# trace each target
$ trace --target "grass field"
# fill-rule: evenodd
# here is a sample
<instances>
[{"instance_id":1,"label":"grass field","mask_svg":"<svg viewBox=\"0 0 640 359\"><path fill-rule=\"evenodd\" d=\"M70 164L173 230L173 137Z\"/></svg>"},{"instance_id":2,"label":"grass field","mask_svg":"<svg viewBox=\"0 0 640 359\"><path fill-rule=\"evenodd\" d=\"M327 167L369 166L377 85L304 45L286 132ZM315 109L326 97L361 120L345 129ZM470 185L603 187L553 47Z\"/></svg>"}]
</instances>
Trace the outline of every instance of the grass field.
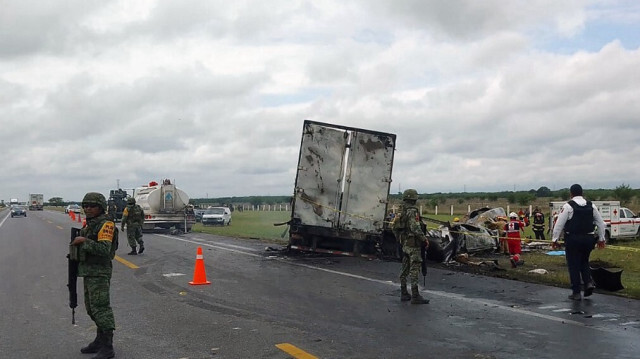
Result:
<instances>
[{"instance_id":1,"label":"grass field","mask_svg":"<svg viewBox=\"0 0 640 359\"><path fill-rule=\"evenodd\" d=\"M282 223L288 221L290 217L290 212L278 211L249 211L239 212L235 211L232 217L232 224L228 226L203 226L199 223L193 227L192 231L239 238L253 238L282 244L286 244L288 240L288 226L274 226L274 223ZM508 256L499 257L499 262L504 271L485 271L481 274L511 279L569 288L569 282L568 273L564 256L551 256L546 254L547 251L536 250L523 254L525 265L514 269L510 267ZM605 267L623 269L622 280L625 289L614 294L631 298L640 299L640 241L627 241L615 243L602 250L593 250L591 260ZM496 258L495 254L484 256L478 254L471 259L477 261ZM429 217L445 221L452 220L454 216L442 215L430 215ZM545 269L549 272L543 275L530 273L528 271L539 268ZM525 231L525 237L535 238L530 226Z\"/></svg>"},{"instance_id":2,"label":"grass field","mask_svg":"<svg viewBox=\"0 0 640 359\"><path fill-rule=\"evenodd\" d=\"M286 222L290 219L291 213L283 211L246 211L242 212L234 211L232 215L232 221L230 226L204 226L198 222L192 229L192 231L240 238L253 238L272 241L280 241L283 243L288 243L288 225L274 226L275 223L282 223Z\"/></svg>"}]
</instances>

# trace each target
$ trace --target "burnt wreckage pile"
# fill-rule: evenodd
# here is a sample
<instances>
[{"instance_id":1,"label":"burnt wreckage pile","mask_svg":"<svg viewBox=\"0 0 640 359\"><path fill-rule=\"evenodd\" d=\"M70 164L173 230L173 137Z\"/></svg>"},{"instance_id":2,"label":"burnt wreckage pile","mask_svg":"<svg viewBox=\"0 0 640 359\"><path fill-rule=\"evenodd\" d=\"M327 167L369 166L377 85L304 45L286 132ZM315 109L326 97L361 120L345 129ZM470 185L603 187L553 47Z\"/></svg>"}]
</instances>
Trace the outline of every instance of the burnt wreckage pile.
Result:
<instances>
[{"instance_id":1,"label":"burnt wreckage pile","mask_svg":"<svg viewBox=\"0 0 640 359\"><path fill-rule=\"evenodd\" d=\"M352 256L400 258L399 246L391 230L387 217L396 135L387 133L311 121L304 121L291 213L288 248L294 250ZM466 223L435 222L442 224L439 228L425 230L432 246L428 253L428 259L440 262L455 259L459 254L496 249L497 238L484 224L505 212L487 210L477 213L481 218L470 217Z\"/></svg>"}]
</instances>

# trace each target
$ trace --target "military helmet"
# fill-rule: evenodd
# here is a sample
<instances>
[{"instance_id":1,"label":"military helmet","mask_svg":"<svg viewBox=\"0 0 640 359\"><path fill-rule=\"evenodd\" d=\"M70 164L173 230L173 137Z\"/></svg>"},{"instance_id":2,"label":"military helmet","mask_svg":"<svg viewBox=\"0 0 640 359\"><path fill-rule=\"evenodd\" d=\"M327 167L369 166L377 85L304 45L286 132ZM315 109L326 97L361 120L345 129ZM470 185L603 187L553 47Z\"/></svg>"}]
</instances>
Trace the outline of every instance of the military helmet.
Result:
<instances>
[{"instance_id":1,"label":"military helmet","mask_svg":"<svg viewBox=\"0 0 640 359\"><path fill-rule=\"evenodd\" d=\"M135 204L136 202L134 198L133 197L129 197L127 200L127 203L131 205Z\"/></svg>"},{"instance_id":2,"label":"military helmet","mask_svg":"<svg viewBox=\"0 0 640 359\"><path fill-rule=\"evenodd\" d=\"M403 201L417 201L418 197L418 194L416 190L414 189L408 189L403 192Z\"/></svg>"},{"instance_id":3,"label":"military helmet","mask_svg":"<svg viewBox=\"0 0 640 359\"><path fill-rule=\"evenodd\" d=\"M101 207L105 212L107 207L107 202L105 198L101 193L93 192L88 192L84 197L82 201L82 205L89 204L96 204Z\"/></svg>"}]
</instances>

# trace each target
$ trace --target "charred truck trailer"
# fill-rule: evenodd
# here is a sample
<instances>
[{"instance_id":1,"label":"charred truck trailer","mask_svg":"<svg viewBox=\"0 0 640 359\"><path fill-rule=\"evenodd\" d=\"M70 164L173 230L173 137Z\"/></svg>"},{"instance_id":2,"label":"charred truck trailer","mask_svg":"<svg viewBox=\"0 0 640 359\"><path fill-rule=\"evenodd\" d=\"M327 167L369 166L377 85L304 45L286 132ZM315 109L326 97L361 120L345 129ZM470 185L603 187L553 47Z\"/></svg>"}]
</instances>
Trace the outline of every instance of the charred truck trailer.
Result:
<instances>
[{"instance_id":1,"label":"charred truck trailer","mask_svg":"<svg viewBox=\"0 0 640 359\"><path fill-rule=\"evenodd\" d=\"M395 239L385 223L396 139L396 135L392 134L311 121L304 121L292 206L289 245L290 249L355 256L378 256L387 249L395 253L397 247Z\"/></svg>"}]
</instances>

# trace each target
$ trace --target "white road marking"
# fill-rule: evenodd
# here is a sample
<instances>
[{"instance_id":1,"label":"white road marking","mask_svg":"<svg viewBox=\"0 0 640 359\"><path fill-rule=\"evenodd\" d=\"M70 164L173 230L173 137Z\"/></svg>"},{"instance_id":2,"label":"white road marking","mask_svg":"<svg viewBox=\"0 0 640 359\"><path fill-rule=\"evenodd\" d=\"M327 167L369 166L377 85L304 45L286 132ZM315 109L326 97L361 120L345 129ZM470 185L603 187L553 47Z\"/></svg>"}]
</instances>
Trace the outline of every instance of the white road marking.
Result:
<instances>
[{"instance_id":1,"label":"white road marking","mask_svg":"<svg viewBox=\"0 0 640 359\"><path fill-rule=\"evenodd\" d=\"M165 274L162 275L166 277L172 277L183 276L186 274L180 273L167 273Z\"/></svg>"},{"instance_id":2,"label":"white road marking","mask_svg":"<svg viewBox=\"0 0 640 359\"><path fill-rule=\"evenodd\" d=\"M2 227L2 226L5 222L9 216L9 211L5 217L4 217L0 223L0 227Z\"/></svg>"},{"instance_id":3,"label":"white road marking","mask_svg":"<svg viewBox=\"0 0 640 359\"><path fill-rule=\"evenodd\" d=\"M617 332L609 328L598 327L569 319L548 315L514 307L507 305L498 304L484 300L480 298L470 298L460 294L441 291L427 290L422 290L422 292L441 297L451 299L484 307L493 308L514 313L565 324L607 332ZM391 286L398 288L400 284L385 280L380 280L359 275L315 266L302 263L298 263L286 260L282 258L275 258L274 260L292 265L348 277ZM178 237L158 234L158 236L166 238L208 247L226 251L258 258L265 258L261 255L243 251L239 249L230 248L217 244L212 244ZM233 245L234 247L244 249L255 252L255 249ZM562 312L570 311L570 309L561 309Z\"/></svg>"}]
</instances>

